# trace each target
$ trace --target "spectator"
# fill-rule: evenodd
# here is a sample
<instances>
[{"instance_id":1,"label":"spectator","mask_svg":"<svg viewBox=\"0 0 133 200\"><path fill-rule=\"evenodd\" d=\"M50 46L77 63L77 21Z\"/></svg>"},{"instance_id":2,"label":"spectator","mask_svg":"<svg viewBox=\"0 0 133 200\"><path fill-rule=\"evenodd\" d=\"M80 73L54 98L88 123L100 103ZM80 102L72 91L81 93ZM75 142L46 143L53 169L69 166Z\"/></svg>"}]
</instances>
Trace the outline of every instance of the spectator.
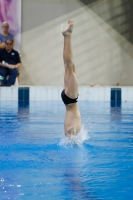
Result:
<instances>
[{"instance_id":1,"label":"spectator","mask_svg":"<svg viewBox=\"0 0 133 200\"><path fill-rule=\"evenodd\" d=\"M0 49L0 74L4 79L2 80L2 84L5 85L14 85L16 78L19 74L18 71L21 66L21 60L19 54L16 50L13 49L14 40L10 38L6 39L5 43L5 47L4 49ZM7 75L9 76L7 80Z\"/></svg>"},{"instance_id":2,"label":"spectator","mask_svg":"<svg viewBox=\"0 0 133 200\"><path fill-rule=\"evenodd\" d=\"M9 26L8 22L3 22L2 25L2 33L0 33L0 49L7 47L5 46L5 42L8 37L9 38L14 39L14 37L11 33L7 32L9 31Z\"/></svg>"}]
</instances>

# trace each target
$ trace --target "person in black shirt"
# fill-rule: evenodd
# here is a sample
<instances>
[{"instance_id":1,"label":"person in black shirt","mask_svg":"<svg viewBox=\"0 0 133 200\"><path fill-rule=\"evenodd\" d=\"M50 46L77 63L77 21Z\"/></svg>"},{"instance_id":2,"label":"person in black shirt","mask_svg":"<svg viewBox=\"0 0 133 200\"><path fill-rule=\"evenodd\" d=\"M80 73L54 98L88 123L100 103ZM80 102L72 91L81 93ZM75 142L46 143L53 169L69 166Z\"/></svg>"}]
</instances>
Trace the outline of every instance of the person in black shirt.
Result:
<instances>
[{"instance_id":1,"label":"person in black shirt","mask_svg":"<svg viewBox=\"0 0 133 200\"><path fill-rule=\"evenodd\" d=\"M5 85L14 85L16 78L18 75L18 70L21 66L21 60L19 54L16 50L13 49L14 40L10 38L6 39L5 43L5 47L4 49L0 49L0 74L4 79L2 80L2 84ZM8 74L9 78L7 80L7 76Z\"/></svg>"}]
</instances>

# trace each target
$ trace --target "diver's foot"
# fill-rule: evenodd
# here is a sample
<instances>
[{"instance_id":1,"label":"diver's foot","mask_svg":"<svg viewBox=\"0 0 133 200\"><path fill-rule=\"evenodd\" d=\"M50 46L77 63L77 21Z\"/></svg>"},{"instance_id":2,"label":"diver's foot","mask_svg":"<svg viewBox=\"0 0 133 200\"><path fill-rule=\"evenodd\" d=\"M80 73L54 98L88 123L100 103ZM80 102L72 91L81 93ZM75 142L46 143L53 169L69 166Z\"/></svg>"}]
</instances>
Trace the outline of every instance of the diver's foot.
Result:
<instances>
[{"instance_id":1,"label":"diver's foot","mask_svg":"<svg viewBox=\"0 0 133 200\"><path fill-rule=\"evenodd\" d=\"M63 36L66 36L72 34L73 28L73 26L74 24L72 19L68 21L68 25L67 26L62 32Z\"/></svg>"}]
</instances>

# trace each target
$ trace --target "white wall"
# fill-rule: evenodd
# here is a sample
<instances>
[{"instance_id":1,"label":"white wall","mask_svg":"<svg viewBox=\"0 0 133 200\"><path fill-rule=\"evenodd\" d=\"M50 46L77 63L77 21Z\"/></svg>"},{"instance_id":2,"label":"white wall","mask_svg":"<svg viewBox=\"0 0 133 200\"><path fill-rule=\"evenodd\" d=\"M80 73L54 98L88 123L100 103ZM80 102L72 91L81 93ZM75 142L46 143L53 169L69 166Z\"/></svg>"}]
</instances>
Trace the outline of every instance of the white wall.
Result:
<instances>
[{"instance_id":1,"label":"white wall","mask_svg":"<svg viewBox=\"0 0 133 200\"><path fill-rule=\"evenodd\" d=\"M133 85L133 81L132 77L133 71L133 54L132 56L133 49L132 45L117 32L108 24L104 21L91 9L84 5L78 0L23 0L22 5L22 47L21 52L23 65L21 69L21 85L63 85L63 76L64 72L62 55L63 43L63 37L61 34L62 23L66 23L68 19L72 18L75 23L73 34L73 47L74 59L77 70L78 81L80 85L89 85L90 83L108 85L116 85L117 81L122 85ZM98 8L99 4L95 3L92 8ZM103 2L107 4L107 0Z\"/></svg>"}]
</instances>

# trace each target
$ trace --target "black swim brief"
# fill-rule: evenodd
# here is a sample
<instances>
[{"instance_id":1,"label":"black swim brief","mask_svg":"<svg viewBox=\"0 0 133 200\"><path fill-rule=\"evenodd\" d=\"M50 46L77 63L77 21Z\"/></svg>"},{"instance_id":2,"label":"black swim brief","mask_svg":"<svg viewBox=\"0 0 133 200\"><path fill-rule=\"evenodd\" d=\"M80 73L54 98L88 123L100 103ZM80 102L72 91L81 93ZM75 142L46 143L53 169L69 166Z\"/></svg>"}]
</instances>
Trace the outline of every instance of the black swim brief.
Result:
<instances>
[{"instance_id":1,"label":"black swim brief","mask_svg":"<svg viewBox=\"0 0 133 200\"><path fill-rule=\"evenodd\" d=\"M67 105L72 103L76 103L78 98L78 97L74 99L69 98L65 93L65 90L63 90L61 94L62 100L66 106Z\"/></svg>"}]
</instances>

